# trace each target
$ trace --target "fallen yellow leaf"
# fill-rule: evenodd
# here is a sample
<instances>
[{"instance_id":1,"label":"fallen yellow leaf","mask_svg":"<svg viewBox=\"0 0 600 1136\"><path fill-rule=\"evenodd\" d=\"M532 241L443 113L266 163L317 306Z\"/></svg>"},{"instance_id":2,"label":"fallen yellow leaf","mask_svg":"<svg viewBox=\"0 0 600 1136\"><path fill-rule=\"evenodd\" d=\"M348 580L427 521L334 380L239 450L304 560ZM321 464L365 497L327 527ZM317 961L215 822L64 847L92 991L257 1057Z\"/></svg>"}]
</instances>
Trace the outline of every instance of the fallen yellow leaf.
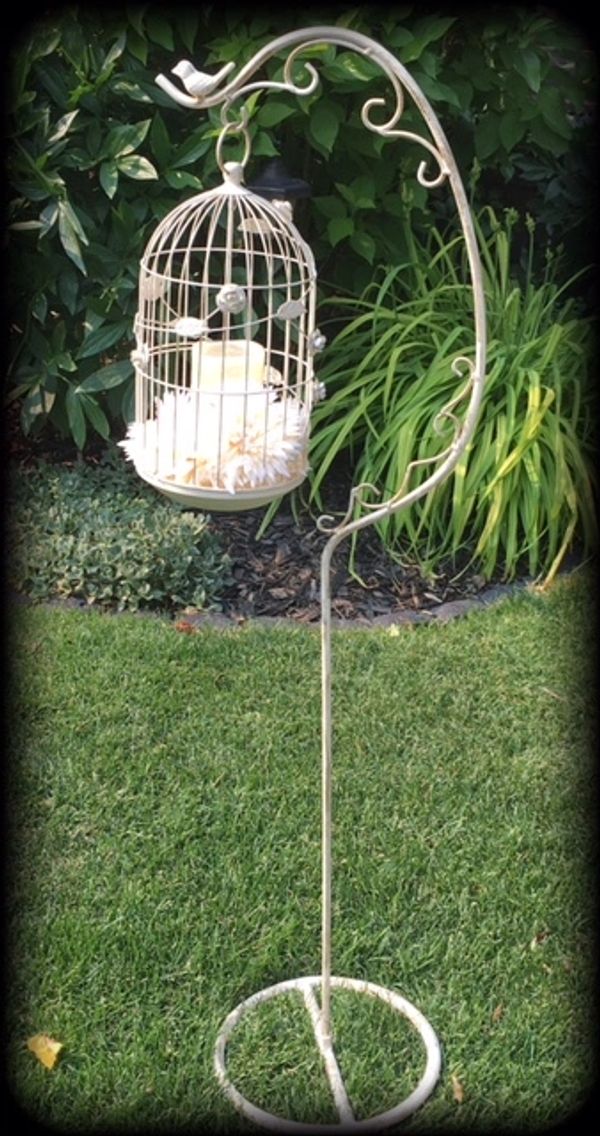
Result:
<instances>
[{"instance_id":1,"label":"fallen yellow leaf","mask_svg":"<svg viewBox=\"0 0 600 1136\"><path fill-rule=\"evenodd\" d=\"M44 1034L38 1034L27 1040L27 1046L46 1068L52 1069L57 1062L60 1052L64 1048L63 1044Z\"/></svg>"},{"instance_id":2,"label":"fallen yellow leaf","mask_svg":"<svg viewBox=\"0 0 600 1136\"><path fill-rule=\"evenodd\" d=\"M458 1077L454 1074L452 1074L451 1079L453 1099L460 1105L464 1100L465 1093L464 1088Z\"/></svg>"}]
</instances>

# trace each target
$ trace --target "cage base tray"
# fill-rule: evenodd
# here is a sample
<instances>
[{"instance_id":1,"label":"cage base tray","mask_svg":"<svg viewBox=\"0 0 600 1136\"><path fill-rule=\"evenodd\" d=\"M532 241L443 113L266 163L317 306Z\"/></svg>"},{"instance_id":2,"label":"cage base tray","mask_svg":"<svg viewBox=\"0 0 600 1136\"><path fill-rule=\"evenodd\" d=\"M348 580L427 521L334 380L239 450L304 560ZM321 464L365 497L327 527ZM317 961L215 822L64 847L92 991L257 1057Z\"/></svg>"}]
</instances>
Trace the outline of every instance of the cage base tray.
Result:
<instances>
[{"instance_id":1,"label":"cage base tray","mask_svg":"<svg viewBox=\"0 0 600 1136\"><path fill-rule=\"evenodd\" d=\"M269 987L251 996L236 1007L225 1020L218 1036L214 1056L215 1071L222 1089L238 1111L258 1125L279 1133L308 1134L376 1133L397 1124L418 1109L430 1095L438 1080L441 1068L441 1049L436 1035L426 1018L414 1005L395 992L366 981L342 977L330 977L331 988L348 990L378 999L408 1019L420 1036L426 1051L425 1069L417 1086L410 1095L398 1104L382 1113L362 1119L355 1119L331 1039L323 1034L320 1008L315 992L323 982L319 975L288 980ZM270 1113L249 1101L233 1084L227 1072L227 1046L232 1034L245 1014L261 1003L297 990L302 996L313 1027L316 1042L322 1058L340 1123L299 1122Z\"/></svg>"},{"instance_id":2,"label":"cage base tray","mask_svg":"<svg viewBox=\"0 0 600 1136\"><path fill-rule=\"evenodd\" d=\"M237 490L233 493L223 489L191 486L167 480L136 466L137 472L141 478L170 500L185 509L201 510L205 512L237 512L261 508L278 499L301 485L305 479L305 475L272 485Z\"/></svg>"}]
</instances>

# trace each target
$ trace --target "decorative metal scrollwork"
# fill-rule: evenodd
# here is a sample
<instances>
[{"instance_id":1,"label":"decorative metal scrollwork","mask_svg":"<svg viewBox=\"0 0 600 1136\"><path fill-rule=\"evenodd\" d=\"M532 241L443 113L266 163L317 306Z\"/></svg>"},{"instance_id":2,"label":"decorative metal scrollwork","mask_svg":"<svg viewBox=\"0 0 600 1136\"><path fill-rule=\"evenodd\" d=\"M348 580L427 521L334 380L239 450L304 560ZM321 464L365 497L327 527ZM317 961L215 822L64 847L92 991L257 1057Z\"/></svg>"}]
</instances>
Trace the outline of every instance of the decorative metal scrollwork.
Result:
<instances>
[{"instance_id":1,"label":"decorative metal scrollwork","mask_svg":"<svg viewBox=\"0 0 600 1136\"><path fill-rule=\"evenodd\" d=\"M416 177L420 185L432 190L447 181L454 197L464 236L473 292L476 350L474 360L460 355L452 362L452 371L459 377L468 369L468 378L460 391L438 412L434 425L437 432L449 422L455 427L452 440L436 456L410 461L401 485L387 502L366 501L365 491L374 487L362 485L353 489L346 514L336 525L330 517L321 518L318 528L329 533L336 544L343 536L409 505L426 494L449 475L469 441L476 422L483 387L486 348L485 313L481 268L469 205L453 155L437 117L423 92L406 69L387 49L364 35L345 28L317 27L292 32L274 40L260 50L233 76L234 64L227 64L214 76L199 72L186 60L172 68L185 87L185 93L163 76L157 76L157 83L180 104L200 110L221 105L223 129L217 147L217 156L220 161L222 143L227 135L240 133L245 141L244 163L248 155L248 117L244 107L235 119L230 116L233 105L255 91L281 91L301 97L312 95L319 85L319 72L312 62L302 57L307 50L326 44L348 48L376 63L390 83L394 107L382 123L375 120L376 111L388 108L388 99L380 96L368 98L362 107L361 116L364 127L384 138L408 142L425 149L429 154L419 164ZM428 138L400 126L406 103L408 94L429 128ZM256 77L267 62L285 52L281 81ZM433 467L430 475L414 488L410 488L411 473L416 469L427 465ZM430 160L435 161L436 169L429 171ZM465 408L461 417L456 411Z\"/></svg>"}]
</instances>

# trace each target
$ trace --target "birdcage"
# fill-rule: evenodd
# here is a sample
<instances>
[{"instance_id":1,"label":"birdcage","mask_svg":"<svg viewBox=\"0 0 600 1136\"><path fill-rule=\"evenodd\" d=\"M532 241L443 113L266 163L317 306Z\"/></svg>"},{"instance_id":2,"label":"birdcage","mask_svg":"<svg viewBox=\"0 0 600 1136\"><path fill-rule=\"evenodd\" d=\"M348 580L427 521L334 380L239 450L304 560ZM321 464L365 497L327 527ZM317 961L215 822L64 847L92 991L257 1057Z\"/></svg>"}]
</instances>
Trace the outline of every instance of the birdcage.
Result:
<instances>
[{"instance_id":1,"label":"birdcage","mask_svg":"<svg viewBox=\"0 0 600 1136\"><path fill-rule=\"evenodd\" d=\"M243 183L244 162L221 162L221 148L218 144L217 157L223 178L222 184L179 205L164 218L152 235L141 260L138 309L135 324L135 417L123 445L141 477L183 507L230 511L259 507L300 485L307 473L310 412L316 390L312 360L325 341L315 326L316 269L313 254L294 224L288 201L270 201L249 190Z\"/></svg>"}]
</instances>

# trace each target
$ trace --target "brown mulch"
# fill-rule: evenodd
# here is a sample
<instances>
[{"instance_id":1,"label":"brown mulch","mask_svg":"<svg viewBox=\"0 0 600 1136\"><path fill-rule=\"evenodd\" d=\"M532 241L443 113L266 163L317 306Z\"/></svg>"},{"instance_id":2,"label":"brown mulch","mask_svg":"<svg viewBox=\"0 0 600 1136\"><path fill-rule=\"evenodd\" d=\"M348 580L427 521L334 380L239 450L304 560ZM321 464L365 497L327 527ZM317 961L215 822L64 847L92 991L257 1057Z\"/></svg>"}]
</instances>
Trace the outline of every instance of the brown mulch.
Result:
<instances>
[{"instance_id":1,"label":"brown mulch","mask_svg":"<svg viewBox=\"0 0 600 1136\"><path fill-rule=\"evenodd\" d=\"M320 620L320 558L328 536L317 529L317 515L304 508L295 517L288 501L284 501L265 532L257 539L265 510L213 515L210 525L230 558L233 581L224 594L224 613L234 618L284 618L307 624ZM351 539L344 541L335 552L332 561L332 612L336 620L383 623L394 622L401 616L415 618L454 602L473 598L482 590L484 582L479 576L466 574L455 581L440 574L434 584L424 579L417 567L399 563L386 552L375 530L364 530L358 538L353 561L350 566ZM341 516L345 511L348 485L337 485L336 504L330 511Z\"/></svg>"}]
</instances>

